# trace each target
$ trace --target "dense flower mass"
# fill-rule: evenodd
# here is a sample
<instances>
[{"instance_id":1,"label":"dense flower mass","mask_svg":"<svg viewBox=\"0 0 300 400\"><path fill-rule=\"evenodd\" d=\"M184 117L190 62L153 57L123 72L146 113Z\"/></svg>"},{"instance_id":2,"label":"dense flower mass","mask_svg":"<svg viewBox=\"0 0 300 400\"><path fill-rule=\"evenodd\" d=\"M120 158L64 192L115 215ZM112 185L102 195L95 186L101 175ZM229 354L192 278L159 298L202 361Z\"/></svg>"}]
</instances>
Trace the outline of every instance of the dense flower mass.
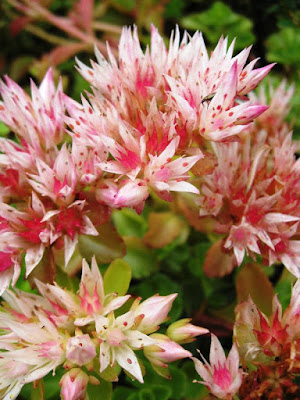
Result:
<instances>
[{"instance_id":1,"label":"dense flower mass","mask_svg":"<svg viewBox=\"0 0 300 400\"><path fill-rule=\"evenodd\" d=\"M291 89L286 90L283 83L273 94L271 105L267 112L257 119L255 124L244 133L239 142L229 143L213 143L212 148L217 161L217 165L211 174L200 177L198 184L201 193L195 200L204 226L209 226L210 230L225 236L222 243L221 250L225 255L235 254L228 269L228 262L219 272L220 276L230 272L235 264L240 265L246 253L252 256L261 255L265 263L270 265L276 262L282 262L295 276L299 277L300 253L300 243L297 238L299 234L300 190L300 163L295 157L295 145L292 141L292 134L284 121L284 117L287 111L287 103L291 95ZM265 101L266 94L262 91L260 95L261 100ZM218 273L211 270L211 276Z\"/></svg>"},{"instance_id":2,"label":"dense flower mass","mask_svg":"<svg viewBox=\"0 0 300 400\"><path fill-rule=\"evenodd\" d=\"M168 257L173 247L160 252L160 242L181 245L189 230L182 213L193 227L205 234L214 244L204 243L209 247L203 265L204 272L210 277L224 276L243 263L245 256L260 257L266 265L282 263L295 277L300 278L300 160L296 160L291 128L285 121L293 89L284 82L276 89L253 91L274 64L254 69L257 58L247 63L250 47L233 57L234 44L221 37L215 49L208 54L201 32L190 37L186 31L180 39L179 27L173 31L167 48L156 28L152 27L150 45L143 51L135 28L123 28L117 57L107 44L107 59L95 48L96 60L88 66L77 60L77 69L88 82L91 90L77 102L63 93L61 79L56 87L50 68L39 87L32 82L30 95L8 77L0 83L0 119L16 135L0 139L0 294L3 298L0 313L0 399L16 399L25 384L37 381L56 369L64 370L60 383L62 400L85 400L88 384L98 385L102 379L116 383L121 370L140 383L144 382L145 371L149 365L162 377L170 378L169 363L193 356L181 345L193 342L197 336L208 333L208 329L193 325L188 317L171 323L163 334L159 326L166 321L177 294L154 295L145 300L126 294L132 274L136 280L152 274L156 267L151 263ZM266 316L251 299L238 305L234 333L234 343L227 357L217 337L211 334L210 363L192 358L203 383L215 398L230 400L241 394L244 400L267 398L283 399L283 386L293 396L296 392L294 378L299 372L299 332L299 279L293 287L290 304L283 312L278 297L273 297L273 314ZM182 284L184 294L196 283L203 286L205 308L215 293L212 282L203 276L200 264L195 281ZM39 294L20 291L18 280L22 275ZM135 262L144 256L150 267L145 273ZM153 219L148 212L148 204L163 208ZM170 260L170 268L175 277L182 266ZM141 215L118 210L128 207L141 214L150 195L151 199ZM126 223L118 225L113 217L125 216ZM132 267L123 260L126 245ZM81 269L81 280L77 291L75 274ZM68 282L67 289L54 282L56 273L57 282ZM226 306L225 315L233 310L233 303ZM179 258L185 261L186 254L180 248ZM254 395L249 397L249 387L253 387ZM175 202L166 212L167 202ZM151 254L151 247L156 247L157 253ZM188 263L193 277L193 263ZM144 364L139 356L143 352Z\"/></svg>"},{"instance_id":3,"label":"dense flower mass","mask_svg":"<svg viewBox=\"0 0 300 400\"><path fill-rule=\"evenodd\" d=\"M209 57L200 32L189 39L186 32L180 41L178 27L172 35L168 51L154 26L151 35L151 46L143 53L135 29L124 28L120 41L118 61L108 49L108 61L96 50L97 63L93 62L90 68L78 61L79 70L92 86L93 92L80 104L63 94L61 81L56 89L50 69L39 87L31 82L31 97L11 79L1 82L0 89L3 100L0 104L0 118L16 135L17 141L1 139L0 179L1 219L0 233L1 279L1 292L12 282L18 279L24 253L27 275L41 262L45 249L64 248L66 266L75 250L80 235L98 235L98 227L109 218L109 209L133 206L139 213L152 190L164 200L172 201L172 192L187 192L199 194L199 189L190 182L191 171L197 174L211 165L211 154L207 150L209 143L236 140L250 127L251 121L268 108L257 99L250 100L245 97L271 69L272 65L254 70L255 60L246 65L250 47L233 58L234 42L227 49L227 39L221 38L216 48ZM296 243L287 242L286 233L282 241L288 248ZM68 144L67 131L72 138L72 143ZM291 228L290 220L284 228ZM99 219L99 213L107 216ZM286 259L288 251L282 251Z\"/></svg>"},{"instance_id":4,"label":"dense flower mass","mask_svg":"<svg viewBox=\"0 0 300 400\"><path fill-rule=\"evenodd\" d=\"M290 303L283 313L282 307L278 300L277 295L273 297L273 308L271 316L269 318L261 312L251 299L238 305L236 311L236 319L234 331L234 340L238 347L241 358L244 363L252 364L257 367L248 374L241 388L241 392L242 398L247 400L261 398L267 398L290 399L298 398L299 390L299 386L295 380L300 371L300 280L298 279L293 286Z\"/></svg>"},{"instance_id":5,"label":"dense flower mass","mask_svg":"<svg viewBox=\"0 0 300 400\"><path fill-rule=\"evenodd\" d=\"M114 311L120 308L129 299L131 295L119 296L115 293L105 293L102 277L94 258L90 269L84 260L82 268L82 275L78 295L57 285L45 284L36 280L40 295L29 294L18 290L13 291L7 290L3 295L4 301L0 315L0 347L1 351L0 396L6 399L16 399L23 385L41 378L62 364L67 371L71 369L61 381L63 399L70 399L64 392L74 391L80 383L84 394L88 382L93 383L93 377L88 377L80 368L84 366L89 370L100 374L108 368L118 365L139 381L143 383L143 373L135 351L155 347L155 351L163 354L164 368L167 373L167 363L183 358L190 357L191 353L166 336L167 345L157 339L148 335L156 331L161 323L165 321L177 295L161 296L154 296L140 303L140 299L135 300L128 311L116 317ZM205 333L206 329L190 326L193 330L192 337ZM152 355L155 364L156 356ZM74 375L73 380L69 374Z\"/></svg>"}]
</instances>

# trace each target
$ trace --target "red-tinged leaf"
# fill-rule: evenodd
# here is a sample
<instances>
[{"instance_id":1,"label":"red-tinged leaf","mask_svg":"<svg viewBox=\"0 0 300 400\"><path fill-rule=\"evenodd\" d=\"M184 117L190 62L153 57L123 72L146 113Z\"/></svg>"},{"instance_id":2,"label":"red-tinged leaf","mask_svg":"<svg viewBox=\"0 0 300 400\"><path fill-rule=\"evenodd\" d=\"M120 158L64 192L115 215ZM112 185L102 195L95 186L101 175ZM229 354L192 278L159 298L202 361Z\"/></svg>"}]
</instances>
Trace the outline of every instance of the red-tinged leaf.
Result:
<instances>
[{"instance_id":1,"label":"red-tinged leaf","mask_svg":"<svg viewBox=\"0 0 300 400\"><path fill-rule=\"evenodd\" d=\"M149 229L146 233L143 240L148 246L156 248L161 248L167 245L172 242L176 239L188 229L186 222L179 216L171 212L163 212L157 213L153 212L149 214Z\"/></svg>"},{"instance_id":2,"label":"red-tinged leaf","mask_svg":"<svg viewBox=\"0 0 300 400\"><path fill-rule=\"evenodd\" d=\"M50 52L48 56L50 65L55 66L56 66L66 61L79 52L83 50L87 47L87 44L83 43L71 43L71 44L59 46Z\"/></svg>"},{"instance_id":3,"label":"red-tinged leaf","mask_svg":"<svg viewBox=\"0 0 300 400\"><path fill-rule=\"evenodd\" d=\"M122 258L126 254L126 249L125 244L123 240L111 223L106 223L97 228L99 234L98 236L84 235L79 235L79 242L78 244L79 250L83 258L87 259L89 263L94 255L95 255L98 264L108 263L118 258Z\"/></svg>"},{"instance_id":4,"label":"red-tinged leaf","mask_svg":"<svg viewBox=\"0 0 300 400\"><path fill-rule=\"evenodd\" d=\"M257 306L262 312L268 316L272 314L272 302L274 294L274 290L268 278L263 271L260 265L256 263L248 263L241 269L237 277L236 283L236 287L237 295L238 302L242 302L247 300L250 294L252 299Z\"/></svg>"},{"instance_id":5,"label":"red-tinged leaf","mask_svg":"<svg viewBox=\"0 0 300 400\"><path fill-rule=\"evenodd\" d=\"M222 277L231 273L236 263L234 255L230 253L224 251L223 246L223 240L221 239L216 242L211 246L207 252L203 266L203 269L206 275L211 278L216 277Z\"/></svg>"},{"instance_id":6,"label":"red-tinged leaf","mask_svg":"<svg viewBox=\"0 0 300 400\"><path fill-rule=\"evenodd\" d=\"M88 33L92 33L93 10L94 8L94 0L78 0L78 1L75 5L73 10L70 12L69 17L77 26L83 29Z\"/></svg>"},{"instance_id":7,"label":"red-tinged leaf","mask_svg":"<svg viewBox=\"0 0 300 400\"><path fill-rule=\"evenodd\" d=\"M9 29L12 36L17 36L26 26L28 24L32 21L32 18L28 16L20 16L13 20L10 24Z\"/></svg>"}]
</instances>

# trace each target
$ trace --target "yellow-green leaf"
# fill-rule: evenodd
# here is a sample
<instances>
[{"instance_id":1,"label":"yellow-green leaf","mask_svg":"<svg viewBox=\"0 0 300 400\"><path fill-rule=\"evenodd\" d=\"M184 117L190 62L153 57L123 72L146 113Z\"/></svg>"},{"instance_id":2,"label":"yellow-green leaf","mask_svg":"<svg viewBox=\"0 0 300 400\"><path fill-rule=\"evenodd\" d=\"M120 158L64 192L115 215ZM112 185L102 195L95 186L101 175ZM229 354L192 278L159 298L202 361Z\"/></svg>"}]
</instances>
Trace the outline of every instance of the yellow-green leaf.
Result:
<instances>
[{"instance_id":1,"label":"yellow-green leaf","mask_svg":"<svg viewBox=\"0 0 300 400\"><path fill-rule=\"evenodd\" d=\"M117 292L120 297L126 294L130 284L131 278L131 274L132 276L130 265L122 259L117 259L112 262L109 267L106 271L104 275L104 288L105 294Z\"/></svg>"}]
</instances>

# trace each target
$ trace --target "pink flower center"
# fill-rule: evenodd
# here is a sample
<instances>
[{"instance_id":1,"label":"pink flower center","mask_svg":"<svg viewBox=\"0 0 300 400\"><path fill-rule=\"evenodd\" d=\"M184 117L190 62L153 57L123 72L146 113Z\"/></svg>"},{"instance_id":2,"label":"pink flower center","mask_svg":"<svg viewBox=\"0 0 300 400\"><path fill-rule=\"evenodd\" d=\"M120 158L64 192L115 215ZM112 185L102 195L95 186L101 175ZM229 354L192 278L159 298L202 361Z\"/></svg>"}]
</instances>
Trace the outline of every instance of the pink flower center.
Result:
<instances>
[{"instance_id":1,"label":"pink flower center","mask_svg":"<svg viewBox=\"0 0 300 400\"><path fill-rule=\"evenodd\" d=\"M127 149L126 152L122 153L123 152L119 152L119 157L117 157L117 159L122 165L125 169L132 170L136 168L140 163L140 158L133 152Z\"/></svg>"},{"instance_id":2,"label":"pink flower center","mask_svg":"<svg viewBox=\"0 0 300 400\"><path fill-rule=\"evenodd\" d=\"M41 219L35 216L30 220L26 220L20 219L24 227L24 231L18 233L18 235L22 237L27 240L27 241L35 244L39 244L41 241L40 236L41 232L43 232L46 227L46 223L45 222L41 222Z\"/></svg>"},{"instance_id":3,"label":"pink flower center","mask_svg":"<svg viewBox=\"0 0 300 400\"><path fill-rule=\"evenodd\" d=\"M81 308L86 314L91 315L95 313L100 312L102 307L101 301L99 295L97 291L97 284L95 284L94 291L92 295L89 292L84 284L82 282L83 295L79 296L81 303Z\"/></svg>"},{"instance_id":4,"label":"pink flower center","mask_svg":"<svg viewBox=\"0 0 300 400\"><path fill-rule=\"evenodd\" d=\"M230 373L227 367L225 366L221 366L220 362L219 364L218 362L218 369L215 365L214 368L213 379L215 384L219 386L222 390L226 390L230 388L230 386L232 383L232 378Z\"/></svg>"},{"instance_id":5,"label":"pink flower center","mask_svg":"<svg viewBox=\"0 0 300 400\"><path fill-rule=\"evenodd\" d=\"M115 328L110 331L108 335L108 342L110 346L117 347L121 346L123 341L128 339L127 338L124 334L123 334L119 328Z\"/></svg>"},{"instance_id":6,"label":"pink flower center","mask_svg":"<svg viewBox=\"0 0 300 400\"><path fill-rule=\"evenodd\" d=\"M71 237L72 241L73 240L76 233L81 231L83 224L82 215L78 209L74 207L64 209L58 214L58 218L56 226L56 232L58 233L62 233L66 234Z\"/></svg>"},{"instance_id":7,"label":"pink flower center","mask_svg":"<svg viewBox=\"0 0 300 400\"><path fill-rule=\"evenodd\" d=\"M239 228L235 230L233 235L235 240L238 242L245 243L247 239L247 235L243 228Z\"/></svg>"}]
</instances>

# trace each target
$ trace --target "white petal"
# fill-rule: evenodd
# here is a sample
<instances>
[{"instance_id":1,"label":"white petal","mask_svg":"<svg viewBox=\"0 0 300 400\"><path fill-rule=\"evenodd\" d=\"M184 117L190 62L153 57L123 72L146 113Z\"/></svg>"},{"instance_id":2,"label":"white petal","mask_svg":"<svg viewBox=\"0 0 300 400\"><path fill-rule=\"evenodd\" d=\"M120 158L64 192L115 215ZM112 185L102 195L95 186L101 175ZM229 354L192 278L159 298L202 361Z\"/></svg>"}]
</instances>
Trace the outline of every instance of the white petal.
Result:
<instances>
[{"instance_id":1,"label":"white petal","mask_svg":"<svg viewBox=\"0 0 300 400\"><path fill-rule=\"evenodd\" d=\"M115 349L116 360L121 367L127 371L141 383L143 383L143 378L141 369L136 356L132 349L126 345L125 344L121 347L119 347Z\"/></svg>"}]
</instances>

